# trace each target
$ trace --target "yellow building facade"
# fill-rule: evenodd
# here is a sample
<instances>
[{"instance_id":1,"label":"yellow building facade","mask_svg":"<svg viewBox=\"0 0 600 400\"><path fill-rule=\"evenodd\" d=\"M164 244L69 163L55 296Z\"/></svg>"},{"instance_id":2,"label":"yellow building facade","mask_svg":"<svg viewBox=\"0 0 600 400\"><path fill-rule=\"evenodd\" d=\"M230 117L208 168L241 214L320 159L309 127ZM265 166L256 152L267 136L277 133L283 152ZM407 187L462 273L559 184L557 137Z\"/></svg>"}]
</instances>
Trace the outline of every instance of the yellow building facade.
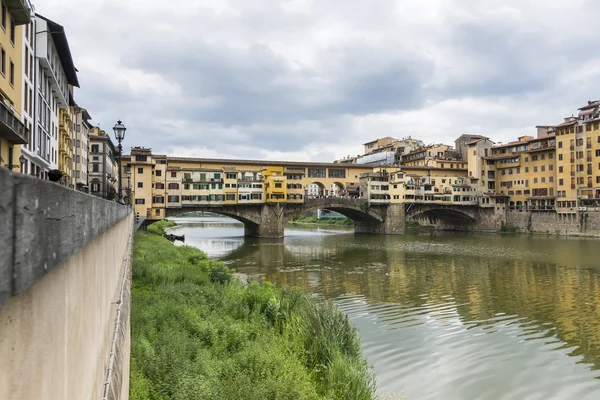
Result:
<instances>
[{"instance_id":1,"label":"yellow building facade","mask_svg":"<svg viewBox=\"0 0 600 400\"><path fill-rule=\"evenodd\" d=\"M358 186L360 175L373 170L371 166L351 165L328 163L274 162L248 160L222 160L170 157L152 154L150 149L139 147L133 147L130 155L123 155L123 182L129 182L132 188L127 194L127 200L134 208L136 213L151 219L164 219L166 208L190 208L196 206L219 206L241 204L288 203L302 203L306 200L308 188L313 183L323 187L330 187L334 185L339 188L338 195L343 196ZM127 177L127 169L131 175Z\"/></svg>"},{"instance_id":2,"label":"yellow building facade","mask_svg":"<svg viewBox=\"0 0 600 400\"><path fill-rule=\"evenodd\" d=\"M553 210L555 206L556 190L556 143L554 134L536 138L529 136L521 136L517 141L491 147L489 156L482 156L485 161L483 175L487 185L484 190L506 196L509 208L521 210Z\"/></svg>"},{"instance_id":3,"label":"yellow building facade","mask_svg":"<svg viewBox=\"0 0 600 400\"><path fill-rule=\"evenodd\" d=\"M287 178L284 174L285 167L281 166L268 166L261 171L264 179L265 191L265 203L287 203Z\"/></svg>"},{"instance_id":4,"label":"yellow building facade","mask_svg":"<svg viewBox=\"0 0 600 400\"><path fill-rule=\"evenodd\" d=\"M438 167L438 162L448 164L448 168L452 168L450 162L458 162L457 154L452 153L453 149L452 146L443 144L435 144L418 148L401 156L400 166L427 167L425 166L433 167ZM456 164L451 164L455 166L461 164L460 168L464 168L466 165L466 160L463 162L459 162Z\"/></svg>"},{"instance_id":5,"label":"yellow building facade","mask_svg":"<svg viewBox=\"0 0 600 400\"><path fill-rule=\"evenodd\" d=\"M27 2L17 1L1 0L0 31L0 166L16 171L20 170L21 145L27 144L30 136L30 130L23 124L22 111L23 71L23 25L31 23L31 12Z\"/></svg>"},{"instance_id":6,"label":"yellow building facade","mask_svg":"<svg viewBox=\"0 0 600 400\"><path fill-rule=\"evenodd\" d=\"M70 187L74 187L73 178L72 174L73 170L73 120L70 108L59 108L59 130L58 128L59 135L58 140L59 144L58 159L58 169L63 173L62 184L65 186Z\"/></svg>"},{"instance_id":7,"label":"yellow building facade","mask_svg":"<svg viewBox=\"0 0 600 400\"><path fill-rule=\"evenodd\" d=\"M581 108L578 116L568 118L558 126L539 126L536 136L522 135L516 141L504 144L494 144L489 138L478 135L462 135L460 156L451 146L439 144L425 147L402 155L402 165L377 166L362 164L279 162L188 158L160 156L169 180L151 187L150 192L141 187L133 187L136 211L153 218L164 218L166 208L184 208L210 204L217 205L277 203L301 203L314 196L359 197L374 203L421 203L475 205L500 211L510 210L547 211L563 213L600 210L600 101L594 101ZM143 174L151 176L158 163L158 156L152 156L150 149L134 148L131 156L124 157L133 170L142 161ZM309 188L318 185L319 193L310 195ZM136 158L143 153L150 157L147 162Z\"/></svg>"},{"instance_id":8,"label":"yellow building facade","mask_svg":"<svg viewBox=\"0 0 600 400\"><path fill-rule=\"evenodd\" d=\"M591 101L586 105L580 108L578 117L569 117L561 124L556 126L557 158L557 209L561 212L584 211L595 211L600 208L600 101Z\"/></svg>"}]
</instances>

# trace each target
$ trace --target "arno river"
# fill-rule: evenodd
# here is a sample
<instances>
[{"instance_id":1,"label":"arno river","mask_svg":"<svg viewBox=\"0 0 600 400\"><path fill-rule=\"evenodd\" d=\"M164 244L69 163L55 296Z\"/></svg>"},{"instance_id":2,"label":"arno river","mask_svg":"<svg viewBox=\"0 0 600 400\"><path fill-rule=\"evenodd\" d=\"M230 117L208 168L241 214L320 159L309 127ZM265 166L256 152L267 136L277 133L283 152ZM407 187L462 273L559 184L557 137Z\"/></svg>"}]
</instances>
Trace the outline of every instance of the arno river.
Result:
<instances>
[{"instance_id":1,"label":"arno river","mask_svg":"<svg viewBox=\"0 0 600 400\"><path fill-rule=\"evenodd\" d=\"M347 313L360 332L364 354L376 373L380 394L402 394L411 400L532 399L600 399L600 241L587 239L562 239L542 237L432 233L397 236L354 235L353 231L340 228L315 228L287 227L284 240L245 239L241 223L225 218L175 219L180 225L171 232L186 235L186 244L198 247L251 279L267 280L280 285L298 286L305 290L333 300Z\"/></svg>"}]
</instances>

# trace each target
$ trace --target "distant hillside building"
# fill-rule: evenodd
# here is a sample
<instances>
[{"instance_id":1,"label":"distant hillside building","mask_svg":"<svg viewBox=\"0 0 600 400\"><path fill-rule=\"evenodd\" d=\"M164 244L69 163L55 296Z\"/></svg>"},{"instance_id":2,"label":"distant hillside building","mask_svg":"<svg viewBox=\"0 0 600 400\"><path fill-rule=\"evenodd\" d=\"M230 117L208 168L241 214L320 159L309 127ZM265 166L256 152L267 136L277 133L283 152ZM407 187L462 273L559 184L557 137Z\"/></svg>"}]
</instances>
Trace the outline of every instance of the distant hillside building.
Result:
<instances>
[{"instance_id":1,"label":"distant hillside building","mask_svg":"<svg viewBox=\"0 0 600 400\"><path fill-rule=\"evenodd\" d=\"M455 150L459 153L462 160L468 160L468 143L475 141L473 140L490 139L486 137L481 135L465 134L459 136L455 141Z\"/></svg>"}]
</instances>

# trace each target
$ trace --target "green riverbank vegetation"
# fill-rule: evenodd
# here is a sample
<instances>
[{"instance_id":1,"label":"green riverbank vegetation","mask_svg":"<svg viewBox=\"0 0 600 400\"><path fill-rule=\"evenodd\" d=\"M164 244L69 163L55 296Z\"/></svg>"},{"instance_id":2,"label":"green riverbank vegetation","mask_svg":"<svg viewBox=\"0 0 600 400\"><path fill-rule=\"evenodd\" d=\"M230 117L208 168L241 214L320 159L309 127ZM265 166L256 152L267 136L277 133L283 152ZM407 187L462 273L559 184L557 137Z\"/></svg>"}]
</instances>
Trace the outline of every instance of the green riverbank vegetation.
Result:
<instances>
[{"instance_id":1,"label":"green riverbank vegetation","mask_svg":"<svg viewBox=\"0 0 600 400\"><path fill-rule=\"evenodd\" d=\"M375 398L375 380L361 354L359 339L355 328L333 303L314 298L295 289L279 289L270 284L252 283L245 285L235 278L224 263L208 259L206 254L192 247L176 246L157 234L137 232L134 245L131 324L132 328L130 399L135 400L173 399L178 400L225 399L238 400L296 399L365 400ZM159 229L150 225L148 233Z\"/></svg>"},{"instance_id":2,"label":"green riverbank vegetation","mask_svg":"<svg viewBox=\"0 0 600 400\"><path fill-rule=\"evenodd\" d=\"M520 232L520 228L515 226L508 226L503 223L502 224L500 230L501 233L516 233Z\"/></svg>"},{"instance_id":3,"label":"green riverbank vegetation","mask_svg":"<svg viewBox=\"0 0 600 400\"><path fill-rule=\"evenodd\" d=\"M165 220L164 220L153 223L147 227L147 231L152 234L159 235L163 235L166 233L164 228L168 228L176 226L176 222Z\"/></svg>"}]
</instances>

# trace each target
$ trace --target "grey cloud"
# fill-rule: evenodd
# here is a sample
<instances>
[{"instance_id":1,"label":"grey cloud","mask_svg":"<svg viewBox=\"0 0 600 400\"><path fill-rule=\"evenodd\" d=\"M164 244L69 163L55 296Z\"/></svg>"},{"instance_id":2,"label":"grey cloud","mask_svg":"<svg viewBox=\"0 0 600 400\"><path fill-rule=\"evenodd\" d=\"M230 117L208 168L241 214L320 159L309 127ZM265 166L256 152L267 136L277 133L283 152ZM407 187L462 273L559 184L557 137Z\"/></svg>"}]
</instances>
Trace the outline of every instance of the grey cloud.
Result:
<instances>
[{"instance_id":1,"label":"grey cloud","mask_svg":"<svg viewBox=\"0 0 600 400\"><path fill-rule=\"evenodd\" d=\"M430 67L414 68L420 61L414 59L407 61L392 54L358 47L342 48L343 64L333 71L316 71L307 67L292 66L290 61L277 54L267 45L253 45L243 50L208 45L203 40L189 46L169 49L161 60L153 59L155 55L142 49L130 55L128 67L140 68L166 76L172 82L184 88L184 95L192 97L199 94L213 96L221 100L220 104L203 109L194 108L181 110L188 117L228 125L272 122L278 123L296 120L320 119L342 114L364 114L399 108L417 107L423 99L420 90L423 78L421 71ZM360 69L365 58L371 59L368 68Z\"/></svg>"},{"instance_id":2,"label":"grey cloud","mask_svg":"<svg viewBox=\"0 0 600 400\"><path fill-rule=\"evenodd\" d=\"M555 122L583 102L597 96L599 63L593 49L600 38L600 29L595 21L600 2L591 1L569 2L525 0L511 0L493 5L473 0L440 2L436 12L430 12L421 0L375 0L371 2L319 1L294 10L295 2L271 0L232 0L212 1L174 0L169 4L148 0L143 3L114 0L87 0L86 11L77 18L71 18L75 5L69 0L37 0L37 11L65 25L79 71L82 89L77 91L77 99L105 129L122 117L128 127L127 143L148 146L159 152L199 149L240 157L276 155L283 157L316 157L324 160L347 155L350 143L358 154L361 143L375 137L396 134L450 142L465 129L476 129L493 137L495 132L521 132L523 127ZM470 109L479 102L487 104L497 102L507 105L506 110L471 116ZM450 98L458 101L454 110L460 117L436 115L437 106ZM572 30L565 19L566 12L577 17L586 34ZM424 127L423 121L439 118L444 119L444 131ZM164 81L171 90L153 86L154 79ZM576 77L580 67L585 78Z\"/></svg>"}]
</instances>

